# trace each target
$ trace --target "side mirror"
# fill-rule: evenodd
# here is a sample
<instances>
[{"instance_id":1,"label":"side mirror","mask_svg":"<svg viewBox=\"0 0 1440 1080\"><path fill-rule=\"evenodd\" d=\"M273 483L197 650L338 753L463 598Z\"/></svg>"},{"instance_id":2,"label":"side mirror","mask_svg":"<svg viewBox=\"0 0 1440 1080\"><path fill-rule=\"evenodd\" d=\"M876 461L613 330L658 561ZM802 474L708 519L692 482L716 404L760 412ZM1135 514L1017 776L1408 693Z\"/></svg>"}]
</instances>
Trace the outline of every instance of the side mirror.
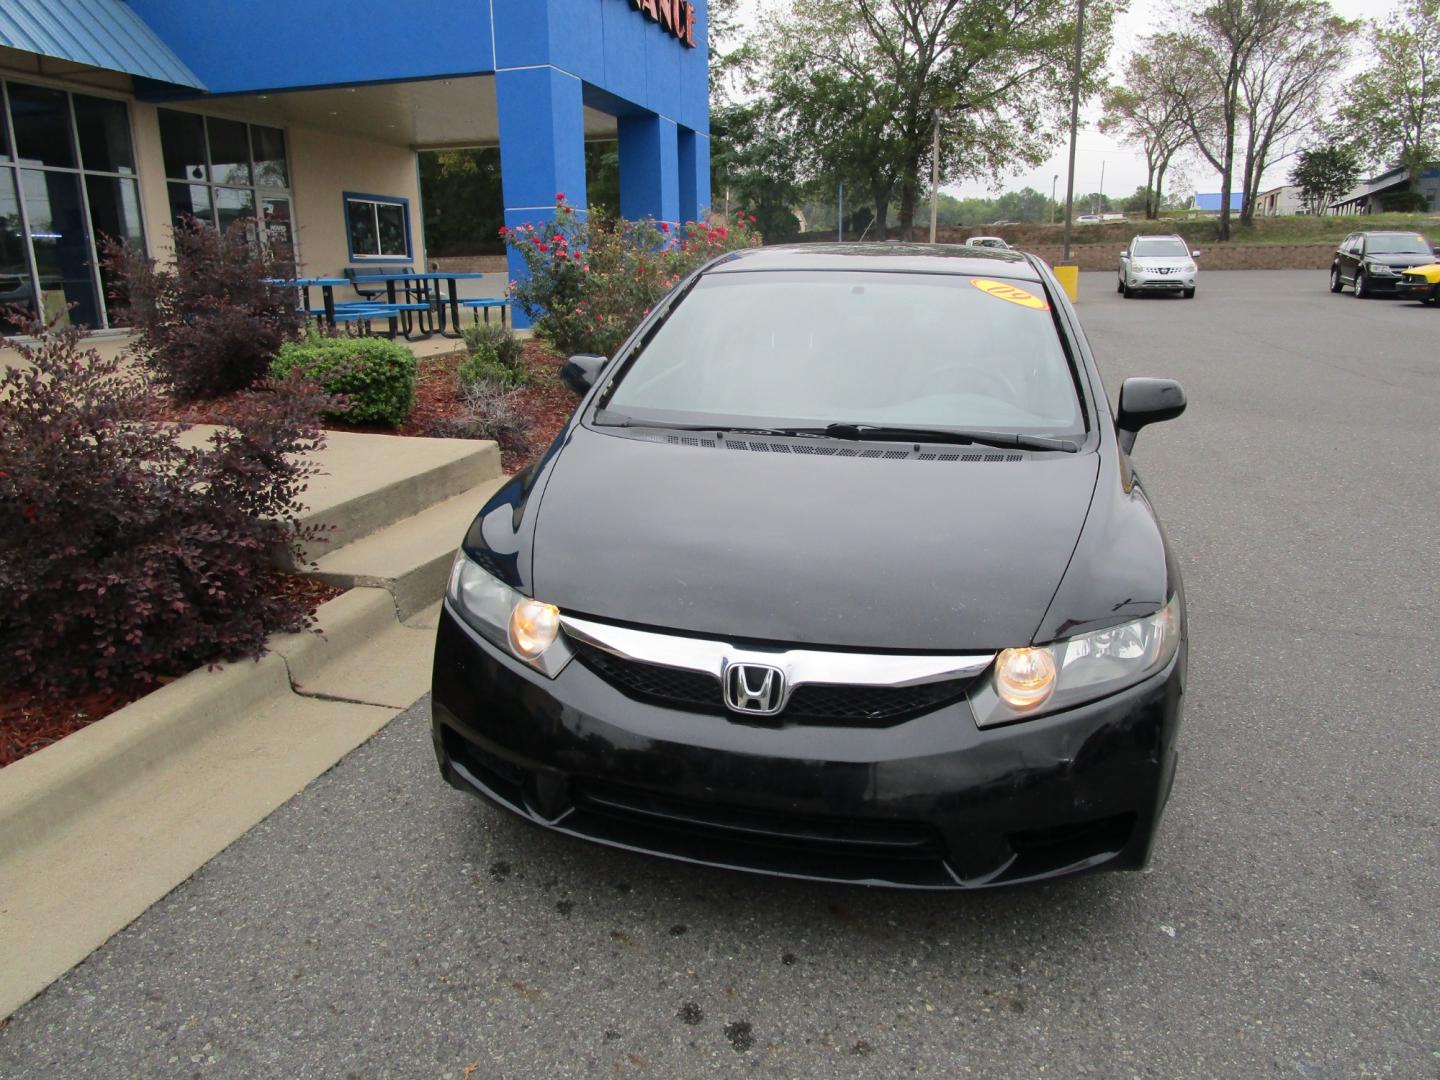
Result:
<instances>
[{"instance_id":1,"label":"side mirror","mask_svg":"<svg viewBox=\"0 0 1440 1080\"><path fill-rule=\"evenodd\" d=\"M1128 258L1129 254L1128 250L1121 250L1119 254L1121 258Z\"/></svg>"},{"instance_id":2,"label":"side mirror","mask_svg":"<svg viewBox=\"0 0 1440 1080\"><path fill-rule=\"evenodd\" d=\"M1196 258L1200 257L1204 253L1197 249L1191 251L1191 257Z\"/></svg>"},{"instance_id":3,"label":"side mirror","mask_svg":"<svg viewBox=\"0 0 1440 1080\"><path fill-rule=\"evenodd\" d=\"M1147 425L1176 418L1186 410L1186 397L1182 386L1174 380L1155 378L1129 378L1124 381L1121 388L1116 419L1117 436L1121 449L1128 454L1132 449L1139 430Z\"/></svg>"},{"instance_id":4,"label":"side mirror","mask_svg":"<svg viewBox=\"0 0 1440 1080\"><path fill-rule=\"evenodd\" d=\"M600 371L607 361L606 357L594 354L577 354L568 358L561 369L560 375L562 382L577 394L583 396L593 386Z\"/></svg>"}]
</instances>

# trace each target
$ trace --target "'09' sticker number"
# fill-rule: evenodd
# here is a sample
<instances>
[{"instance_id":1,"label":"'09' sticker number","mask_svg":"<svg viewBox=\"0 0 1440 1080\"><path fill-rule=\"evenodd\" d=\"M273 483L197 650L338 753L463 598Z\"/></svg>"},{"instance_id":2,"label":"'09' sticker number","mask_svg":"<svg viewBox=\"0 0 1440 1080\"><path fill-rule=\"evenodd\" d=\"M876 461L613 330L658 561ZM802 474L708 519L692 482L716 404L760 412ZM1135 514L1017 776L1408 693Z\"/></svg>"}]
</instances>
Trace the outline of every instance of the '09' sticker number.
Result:
<instances>
[{"instance_id":1,"label":"'09' sticker number","mask_svg":"<svg viewBox=\"0 0 1440 1080\"><path fill-rule=\"evenodd\" d=\"M990 279L971 279L970 284L991 296L1032 310L1045 311L1050 308L1045 300L1018 286Z\"/></svg>"}]
</instances>

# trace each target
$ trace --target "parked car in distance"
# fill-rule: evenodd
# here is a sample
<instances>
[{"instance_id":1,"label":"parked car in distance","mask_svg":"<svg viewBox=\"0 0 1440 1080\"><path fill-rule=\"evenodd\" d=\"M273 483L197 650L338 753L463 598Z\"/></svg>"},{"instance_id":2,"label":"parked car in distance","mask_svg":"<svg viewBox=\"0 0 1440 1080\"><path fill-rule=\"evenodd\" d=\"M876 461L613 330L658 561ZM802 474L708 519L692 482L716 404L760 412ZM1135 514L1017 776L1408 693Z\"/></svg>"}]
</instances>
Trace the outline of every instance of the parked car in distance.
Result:
<instances>
[{"instance_id":1,"label":"parked car in distance","mask_svg":"<svg viewBox=\"0 0 1440 1080\"><path fill-rule=\"evenodd\" d=\"M1198 268L1194 260L1200 255L1200 251L1192 251L1182 236L1172 235L1136 235L1120 254L1117 291L1127 298L1144 293L1179 294L1188 299L1196 295Z\"/></svg>"},{"instance_id":2,"label":"parked car in distance","mask_svg":"<svg viewBox=\"0 0 1440 1080\"><path fill-rule=\"evenodd\" d=\"M732 252L677 285L612 357L572 356L561 378L584 397L548 451L489 498L463 538L439 619L433 673L433 742L443 778L541 827L595 842L691 862L802 878L923 888L975 888L1146 863L1174 777L1187 657L1184 593L1175 560L1131 460L1137 431L1184 411L1184 390L1169 379L1126 379L1113 412L1074 311L1050 269L1033 255L954 245L817 245Z\"/></svg>"},{"instance_id":3,"label":"parked car in distance","mask_svg":"<svg viewBox=\"0 0 1440 1080\"><path fill-rule=\"evenodd\" d=\"M1347 285L1352 286L1356 298L1364 298L1376 293L1395 292L1405 269L1435 262L1435 253L1427 237L1412 231L1357 231L1346 237L1337 250L1330 269L1329 286L1331 292L1338 293Z\"/></svg>"},{"instance_id":4,"label":"parked car in distance","mask_svg":"<svg viewBox=\"0 0 1440 1080\"><path fill-rule=\"evenodd\" d=\"M1001 237L993 236L975 236L967 239L962 246L987 248L999 250L1012 250L1011 245Z\"/></svg>"},{"instance_id":5,"label":"parked car in distance","mask_svg":"<svg viewBox=\"0 0 1440 1080\"><path fill-rule=\"evenodd\" d=\"M1100 224L1102 221L1102 216L1094 214L1086 214L1077 216L1074 220L1075 225L1081 225Z\"/></svg>"},{"instance_id":6,"label":"parked car in distance","mask_svg":"<svg viewBox=\"0 0 1440 1080\"><path fill-rule=\"evenodd\" d=\"M1396 288L1397 294L1434 306L1440 306L1440 263L1431 263L1407 269L1403 272Z\"/></svg>"},{"instance_id":7,"label":"parked car in distance","mask_svg":"<svg viewBox=\"0 0 1440 1080\"><path fill-rule=\"evenodd\" d=\"M1000 226L1012 226L1021 224L1020 222L1011 220L998 220L990 224L997 227Z\"/></svg>"}]
</instances>

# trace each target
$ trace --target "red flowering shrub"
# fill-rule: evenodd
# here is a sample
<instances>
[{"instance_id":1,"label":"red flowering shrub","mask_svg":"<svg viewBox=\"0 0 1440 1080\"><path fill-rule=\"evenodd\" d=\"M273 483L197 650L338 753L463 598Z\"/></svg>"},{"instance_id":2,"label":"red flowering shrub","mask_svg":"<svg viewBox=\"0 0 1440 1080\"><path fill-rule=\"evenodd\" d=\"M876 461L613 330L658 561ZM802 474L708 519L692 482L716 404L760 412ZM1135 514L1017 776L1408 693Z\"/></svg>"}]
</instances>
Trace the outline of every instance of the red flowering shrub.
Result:
<instances>
[{"instance_id":1,"label":"red flowering shrub","mask_svg":"<svg viewBox=\"0 0 1440 1080\"><path fill-rule=\"evenodd\" d=\"M50 697L146 683L216 661L260 654L269 633L302 629L310 619L303 599L265 588L275 551L317 539L316 530L298 527L299 497L314 469L301 458L322 444L316 413L333 402L301 383L276 384L239 398L225 427L201 446L185 446L179 428L141 421L150 391L147 378L120 359L107 360L84 346L82 329L59 330L28 322L21 328L37 342L12 344L33 367L0 373L0 686L21 686Z\"/></svg>"},{"instance_id":2,"label":"red flowering shrub","mask_svg":"<svg viewBox=\"0 0 1440 1080\"><path fill-rule=\"evenodd\" d=\"M594 212L587 216L574 211L559 194L554 221L501 230L506 243L522 255L529 275L511 286L513 300L533 321L536 331L561 353L591 352L610 356L644 317L676 284L709 260L728 251L760 244L750 219L743 215L730 222L717 218L676 227L649 219L633 221Z\"/></svg>"},{"instance_id":3,"label":"red flowering shrub","mask_svg":"<svg viewBox=\"0 0 1440 1080\"><path fill-rule=\"evenodd\" d=\"M141 360L180 401L214 398L250 386L265 378L269 365L283 343L298 338L304 323L293 288L266 283L270 280L294 277L294 265L271 255L253 236L253 226L239 220L224 232L188 216L174 230L175 266L164 270L134 246L106 240L102 246L105 263L117 282L113 295L125 304L125 320L135 329Z\"/></svg>"}]
</instances>

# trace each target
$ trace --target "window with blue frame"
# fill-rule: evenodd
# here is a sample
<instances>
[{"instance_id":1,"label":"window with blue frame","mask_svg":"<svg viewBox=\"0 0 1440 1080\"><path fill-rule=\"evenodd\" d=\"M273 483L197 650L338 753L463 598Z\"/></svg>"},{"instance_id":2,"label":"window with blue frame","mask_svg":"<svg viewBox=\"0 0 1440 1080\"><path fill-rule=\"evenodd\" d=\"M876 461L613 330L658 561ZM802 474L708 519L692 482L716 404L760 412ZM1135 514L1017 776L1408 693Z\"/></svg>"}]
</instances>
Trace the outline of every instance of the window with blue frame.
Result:
<instances>
[{"instance_id":1,"label":"window with blue frame","mask_svg":"<svg viewBox=\"0 0 1440 1080\"><path fill-rule=\"evenodd\" d=\"M347 192L343 195L350 260L410 261L411 257L411 242L408 198Z\"/></svg>"}]
</instances>

